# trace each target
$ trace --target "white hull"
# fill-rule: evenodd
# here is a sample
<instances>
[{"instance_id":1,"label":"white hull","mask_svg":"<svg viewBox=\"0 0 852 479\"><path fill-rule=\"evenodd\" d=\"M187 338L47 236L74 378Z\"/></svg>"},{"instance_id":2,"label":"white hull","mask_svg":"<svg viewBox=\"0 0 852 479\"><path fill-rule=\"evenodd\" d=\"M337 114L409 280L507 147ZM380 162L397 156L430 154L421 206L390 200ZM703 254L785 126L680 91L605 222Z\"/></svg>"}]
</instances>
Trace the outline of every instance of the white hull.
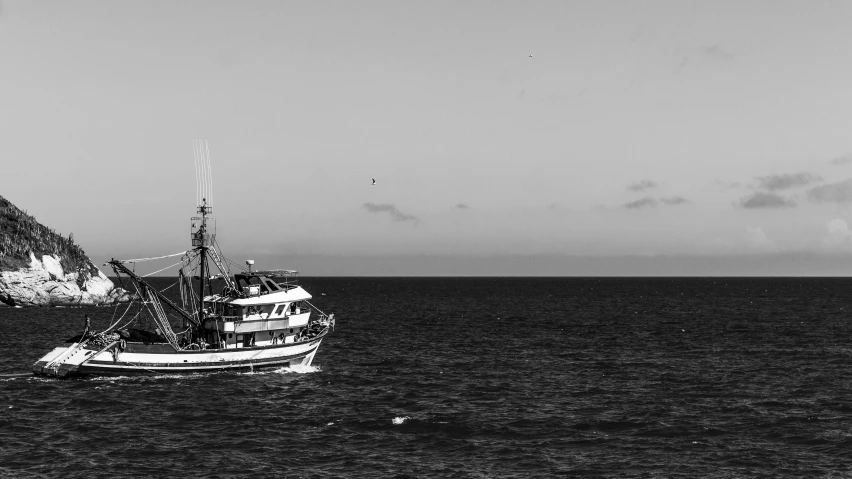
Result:
<instances>
[{"instance_id":1,"label":"white hull","mask_svg":"<svg viewBox=\"0 0 852 479\"><path fill-rule=\"evenodd\" d=\"M140 343L128 343L124 352L113 346L99 349L75 343L55 348L34 364L33 369L34 374L58 377L96 375L121 375L191 373L237 370L247 370L298 365L310 366L324 335L300 342L280 345L233 349L191 350L175 350L166 344L144 345Z\"/></svg>"}]
</instances>

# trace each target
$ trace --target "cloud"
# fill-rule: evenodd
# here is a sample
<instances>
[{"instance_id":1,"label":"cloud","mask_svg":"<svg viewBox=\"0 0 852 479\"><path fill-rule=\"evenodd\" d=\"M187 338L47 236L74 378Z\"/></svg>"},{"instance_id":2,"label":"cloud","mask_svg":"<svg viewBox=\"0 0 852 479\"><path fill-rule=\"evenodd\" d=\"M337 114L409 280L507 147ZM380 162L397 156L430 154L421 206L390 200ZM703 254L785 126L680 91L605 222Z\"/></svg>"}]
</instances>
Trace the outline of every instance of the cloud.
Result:
<instances>
[{"instance_id":1,"label":"cloud","mask_svg":"<svg viewBox=\"0 0 852 479\"><path fill-rule=\"evenodd\" d=\"M830 160L830 163L838 166L845 165L852 163L852 154L848 154L848 155L841 156Z\"/></svg>"},{"instance_id":2,"label":"cloud","mask_svg":"<svg viewBox=\"0 0 852 479\"><path fill-rule=\"evenodd\" d=\"M768 239L762 228L758 227L749 227L746 232L748 244L752 247L758 249L768 249L773 247L774 245L772 241Z\"/></svg>"},{"instance_id":3,"label":"cloud","mask_svg":"<svg viewBox=\"0 0 852 479\"><path fill-rule=\"evenodd\" d=\"M364 203L362 207L372 213L388 213L394 222L414 221L417 225L419 223L419 219L412 215L404 214L393 205L391 204L384 204Z\"/></svg>"},{"instance_id":4,"label":"cloud","mask_svg":"<svg viewBox=\"0 0 852 479\"><path fill-rule=\"evenodd\" d=\"M656 183L650 180L642 180L638 182L636 182L626 187L630 191L635 191L633 192L641 191L659 186Z\"/></svg>"},{"instance_id":5,"label":"cloud","mask_svg":"<svg viewBox=\"0 0 852 479\"><path fill-rule=\"evenodd\" d=\"M796 206L796 203L792 200L773 193L757 192L749 196L745 197L740 200L740 206L747 209L767 209L792 208Z\"/></svg>"},{"instance_id":6,"label":"cloud","mask_svg":"<svg viewBox=\"0 0 852 479\"><path fill-rule=\"evenodd\" d=\"M676 74L683 70L688 64L690 60L688 56L683 56L678 64L675 69L674 72Z\"/></svg>"},{"instance_id":7,"label":"cloud","mask_svg":"<svg viewBox=\"0 0 852 479\"><path fill-rule=\"evenodd\" d=\"M657 200L651 197L644 197L644 198L631 202L622 205L626 208L631 209L638 209L646 207L651 207L656 206Z\"/></svg>"},{"instance_id":8,"label":"cloud","mask_svg":"<svg viewBox=\"0 0 852 479\"><path fill-rule=\"evenodd\" d=\"M849 205L852 201L852 178L841 182L822 185L814 187L807 191L807 195L810 201L818 203L835 203L843 205Z\"/></svg>"},{"instance_id":9,"label":"cloud","mask_svg":"<svg viewBox=\"0 0 852 479\"><path fill-rule=\"evenodd\" d=\"M758 187L772 191L794 188L804 186L816 182L821 181L821 177L805 172L794 174L786 174L772 175L760 177L756 177L759 184Z\"/></svg>"},{"instance_id":10,"label":"cloud","mask_svg":"<svg viewBox=\"0 0 852 479\"><path fill-rule=\"evenodd\" d=\"M686 203L690 203L689 202L688 200L684 198L679 196L674 196L676 197L665 198L661 198L661 202L667 205L678 205Z\"/></svg>"},{"instance_id":11,"label":"cloud","mask_svg":"<svg viewBox=\"0 0 852 479\"><path fill-rule=\"evenodd\" d=\"M734 53L730 52L716 44L702 47L700 51L704 56L720 61L726 61L733 60L736 56Z\"/></svg>"},{"instance_id":12,"label":"cloud","mask_svg":"<svg viewBox=\"0 0 852 479\"><path fill-rule=\"evenodd\" d=\"M727 181L716 178L715 180L715 184L720 187L726 189L732 189L741 187L743 185L739 182L733 181Z\"/></svg>"},{"instance_id":13,"label":"cloud","mask_svg":"<svg viewBox=\"0 0 852 479\"><path fill-rule=\"evenodd\" d=\"M470 209L470 206L464 203L459 203L455 205L456 210L457 209L461 209L463 210L467 209Z\"/></svg>"},{"instance_id":14,"label":"cloud","mask_svg":"<svg viewBox=\"0 0 852 479\"><path fill-rule=\"evenodd\" d=\"M623 207L630 209L638 209L646 207L655 207L660 203L671 206L689 203L689 200L679 196L658 199L651 197L645 197L635 201L624 204Z\"/></svg>"},{"instance_id":15,"label":"cloud","mask_svg":"<svg viewBox=\"0 0 852 479\"><path fill-rule=\"evenodd\" d=\"M672 52L672 56L678 60L678 64L675 66L674 73L678 74L689 66L691 68L701 67L703 65L719 64L729 62L736 58L736 54L718 44L701 46L697 49L691 48L685 51L679 48Z\"/></svg>"},{"instance_id":16,"label":"cloud","mask_svg":"<svg viewBox=\"0 0 852 479\"><path fill-rule=\"evenodd\" d=\"M852 234L846 221L840 218L831 219L827 224L828 234L823 240L826 245L833 246L837 246L843 244L848 244L852 238Z\"/></svg>"}]
</instances>

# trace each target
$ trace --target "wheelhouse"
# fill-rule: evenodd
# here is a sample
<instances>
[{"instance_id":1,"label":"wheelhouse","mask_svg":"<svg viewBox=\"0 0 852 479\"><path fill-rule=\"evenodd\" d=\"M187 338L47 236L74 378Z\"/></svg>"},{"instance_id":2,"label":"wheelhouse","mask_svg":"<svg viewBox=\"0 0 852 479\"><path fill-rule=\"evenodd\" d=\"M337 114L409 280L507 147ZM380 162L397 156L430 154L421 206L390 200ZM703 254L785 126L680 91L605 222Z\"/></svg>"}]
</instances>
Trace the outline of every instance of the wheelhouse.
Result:
<instances>
[{"instance_id":1,"label":"wheelhouse","mask_svg":"<svg viewBox=\"0 0 852 479\"><path fill-rule=\"evenodd\" d=\"M240 273L234 275L234 283L237 294L223 294L204 297L203 323L204 341L214 348L235 349L249 347L295 343L308 326L311 314L310 300L312 296L299 286L295 277L297 271L285 270ZM277 277L284 277L284 282L277 281Z\"/></svg>"}]
</instances>

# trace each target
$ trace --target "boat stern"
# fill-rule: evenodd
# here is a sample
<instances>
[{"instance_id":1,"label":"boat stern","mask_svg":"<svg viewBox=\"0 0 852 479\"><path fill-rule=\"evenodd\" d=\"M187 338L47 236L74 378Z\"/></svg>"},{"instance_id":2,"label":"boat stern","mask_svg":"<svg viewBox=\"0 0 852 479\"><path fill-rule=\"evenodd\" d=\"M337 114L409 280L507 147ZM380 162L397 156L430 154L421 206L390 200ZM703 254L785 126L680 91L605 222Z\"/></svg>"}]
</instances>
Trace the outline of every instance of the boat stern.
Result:
<instances>
[{"instance_id":1,"label":"boat stern","mask_svg":"<svg viewBox=\"0 0 852 479\"><path fill-rule=\"evenodd\" d=\"M61 346L55 348L33 364L32 368L33 374L56 377L64 377L79 369L80 365L88 359L95 351L84 349L80 343L74 343L68 346Z\"/></svg>"}]
</instances>

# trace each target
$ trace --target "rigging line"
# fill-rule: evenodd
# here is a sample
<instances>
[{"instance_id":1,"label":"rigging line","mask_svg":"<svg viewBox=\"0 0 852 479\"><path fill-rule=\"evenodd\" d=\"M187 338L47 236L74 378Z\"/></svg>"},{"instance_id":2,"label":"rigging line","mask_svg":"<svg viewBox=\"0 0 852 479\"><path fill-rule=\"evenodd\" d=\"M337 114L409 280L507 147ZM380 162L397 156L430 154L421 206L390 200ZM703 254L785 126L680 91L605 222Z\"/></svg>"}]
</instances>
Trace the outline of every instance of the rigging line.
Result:
<instances>
[{"instance_id":1,"label":"rigging line","mask_svg":"<svg viewBox=\"0 0 852 479\"><path fill-rule=\"evenodd\" d=\"M167 258L172 257L180 256L188 253L190 251L186 251L178 253L163 256L137 259L121 260L117 261L120 263L133 263L147 261ZM109 264L105 263L104 265Z\"/></svg>"},{"instance_id":2,"label":"rigging line","mask_svg":"<svg viewBox=\"0 0 852 479\"><path fill-rule=\"evenodd\" d=\"M203 204L203 201L206 196L206 181L204 172L203 161L203 155L202 140L198 138L197 143L198 151L199 173L199 179L201 186L201 192L199 200L199 205Z\"/></svg>"},{"instance_id":3,"label":"rigging line","mask_svg":"<svg viewBox=\"0 0 852 479\"><path fill-rule=\"evenodd\" d=\"M115 326L119 322L123 319L129 310L133 303L134 302L129 302L128 306L124 313L107 328L102 332L108 332L112 330Z\"/></svg>"},{"instance_id":4,"label":"rigging line","mask_svg":"<svg viewBox=\"0 0 852 479\"><path fill-rule=\"evenodd\" d=\"M198 151L198 174L200 186L200 194L198 200L198 204L202 206L203 200L206 196L206 182L203 163L203 153L202 140L197 138L196 143Z\"/></svg>"},{"instance_id":5,"label":"rigging line","mask_svg":"<svg viewBox=\"0 0 852 479\"><path fill-rule=\"evenodd\" d=\"M198 297L195 293L192 278L192 270L190 270L187 278L187 274L184 274L184 278L185 278L183 287L187 288L187 294L191 297L190 304L190 309L193 314L197 314L197 303Z\"/></svg>"},{"instance_id":6,"label":"rigging line","mask_svg":"<svg viewBox=\"0 0 852 479\"><path fill-rule=\"evenodd\" d=\"M232 288L236 287L232 283L229 270L226 265L224 265L216 247L216 243L214 241L214 247L210 249L211 257L218 270L219 270L227 286Z\"/></svg>"},{"instance_id":7,"label":"rigging line","mask_svg":"<svg viewBox=\"0 0 852 479\"><path fill-rule=\"evenodd\" d=\"M206 174L204 166L204 156L203 139L197 139L198 151L199 171L199 175L201 186L201 196L199 199L199 205L202 205L203 201L207 197L206 180Z\"/></svg>"},{"instance_id":8,"label":"rigging line","mask_svg":"<svg viewBox=\"0 0 852 479\"><path fill-rule=\"evenodd\" d=\"M185 255L182 259L182 261L188 264L198 256L197 252L193 250L188 250Z\"/></svg>"},{"instance_id":9,"label":"rigging line","mask_svg":"<svg viewBox=\"0 0 852 479\"><path fill-rule=\"evenodd\" d=\"M162 293L170 289L176 285L177 285L179 281L176 281L176 282L165 288L159 291Z\"/></svg>"},{"instance_id":10,"label":"rigging line","mask_svg":"<svg viewBox=\"0 0 852 479\"><path fill-rule=\"evenodd\" d=\"M193 139L193 150L195 162L195 174L196 176L197 190L196 202L199 206L201 203L201 198L203 195L203 186L201 174L200 148L198 139Z\"/></svg>"},{"instance_id":11,"label":"rigging line","mask_svg":"<svg viewBox=\"0 0 852 479\"><path fill-rule=\"evenodd\" d=\"M227 257L224 256L221 252L222 249L219 243L218 244L218 239L214 237L213 240L215 246L217 251L218 256L224 261L228 261ZM230 270L226 273L230 276ZM225 266L227 270L227 265L225 265Z\"/></svg>"},{"instance_id":12,"label":"rigging line","mask_svg":"<svg viewBox=\"0 0 852 479\"><path fill-rule=\"evenodd\" d=\"M187 274L191 268L193 263L196 261L197 256L186 256L182 259L185 265L180 269L185 272L183 274Z\"/></svg>"},{"instance_id":13,"label":"rigging line","mask_svg":"<svg viewBox=\"0 0 852 479\"><path fill-rule=\"evenodd\" d=\"M188 262L187 265L181 268L185 277L188 277L187 281L191 280L194 275L192 274L197 267L195 263L197 262L198 258L194 258Z\"/></svg>"},{"instance_id":14,"label":"rigging line","mask_svg":"<svg viewBox=\"0 0 852 479\"><path fill-rule=\"evenodd\" d=\"M247 268L243 265L232 260L228 260L230 263L234 265L239 269L243 271L247 271Z\"/></svg>"},{"instance_id":15,"label":"rigging line","mask_svg":"<svg viewBox=\"0 0 852 479\"><path fill-rule=\"evenodd\" d=\"M116 278L121 286L122 289L129 292L125 286L122 278L120 272L117 271L113 268L114 273L116 274Z\"/></svg>"},{"instance_id":16,"label":"rigging line","mask_svg":"<svg viewBox=\"0 0 852 479\"><path fill-rule=\"evenodd\" d=\"M197 172L199 184L200 185L198 201L198 205L202 205L202 199L205 195L205 190L203 168L203 164L201 143L201 139L196 139L196 144L198 159L198 168Z\"/></svg>"},{"instance_id":17,"label":"rigging line","mask_svg":"<svg viewBox=\"0 0 852 479\"><path fill-rule=\"evenodd\" d=\"M116 303L116 305L112 316L111 321L115 319L115 316L120 305L120 303ZM131 302L132 304L132 301Z\"/></svg>"},{"instance_id":18,"label":"rigging line","mask_svg":"<svg viewBox=\"0 0 852 479\"><path fill-rule=\"evenodd\" d=\"M175 321L178 325L178 327L182 326L181 319L181 318L175 316L168 313L167 313L170 319ZM176 337L185 333L191 329L191 325L186 327L183 331L177 332L174 331L174 326L172 326L173 332L174 333Z\"/></svg>"},{"instance_id":19,"label":"rigging line","mask_svg":"<svg viewBox=\"0 0 852 479\"><path fill-rule=\"evenodd\" d=\"M192 159L195 160L195 204L200 204L201 200L201 181L198 175L198 169L199 165L198 158L198 140L192 139Z\"/></svg>"},{"instance_id":20,"label":"rigging line","mask_svg":"<svg viewBox=\"0 0 852 479\"><path fill-rule=\"evenodd\" d=\"M203 163L203 153L202 140L198 139L197 142L198 152L199 172L199 181L201 185L201 191L199 201L200 206L206 196L206 182Z\"/></svg>"},{"instance_id":21,"label":"rigging line","mask_svg":"<svg viewBox=\"0 0 852 479\"><path fill-rule=\"evenodd\" d=\"M180 285L179 291L181 296L181 304L184 309L187 309L186 305L187 303L186 299L185 282L185 275L182 268L179 271L178 281Z\"/></svg>"},{"instance_id":22,"label":"rigging line","mask_svg":"<svg viewBox=\"0 0 852 479\"><path fill-rule=\"evenodd\" d=\"M141 306L140 309L133 318L132 318L126 323L120 327L115 329L117 330L121 330L125 328L138 318L142 311L142 310Z\"/></svg>"},{"instance_id":23,"label":"rigging line","mask_svg":"<svg viewBox=\"0 0 852 479\"><path fill-rule=\"evenodd\" d=\"M196 190L196 204L198 204L199 194L198 168L198 160L197 156L195 140L193 140L192 143L194 160L195 168Z\"/></svg>"},{"instance_id":24,"label":"rigging line","mask_svg":"<svg viewBox=\"0 0 852 479\"><path fill-rule=\"evenodd\" d=\"M224 258L227 262L238 270L242 272L247 272L249 269L244 265L236 262L227 258Z\"/></svg>"},{"instance_id":25,"label":"rigging line","mask_svg":"<svg viewBox=\"0 0 852 479\"><path fill-rule=\"evenodd\" d=\"M202 193L201 204L205 202L209 195L208 190L206 170L205 163L204 152L203 139L199 139L198 148L199 146L199 166L201 175L202 187Z\"/></svg>"},{"instance_id":26,"label":"rigging line","mask_svg":"<svg viewBox=\"0 0 852 479\"><path fill-rule=\"evenodd\" d=\"M198 164L196 172L199 184L198 206L202 205L202 199L205 195L204 186L204 182L202 170L202 166L201 151L200 140L196 138L195 142L198 157L197 160Z\"/></svg>"},{"instance_id":27,"label":"rigging line","mask_svg":"<svg viewBox=\"0 0 852 479\"><path fill-rule=\"evenodd\" d=\"M225 261L233 266L237 269L243 272L247 271L247 269L241 265L225 257L222 257Z\"/></svg>"},{"instance_id":28,"label":"rigging line","mask_svg":"<svg viewBox=\"0 0 852 479\"><path fill-rule=\"evenodd\" d=\"M207 148L206 145L207 141L205 138L204 143L204 163L205 173L207 180L207 184L208 188L207 190L207 194L208 206L212 201L212 186L208 164Z\"/></svg>"},{"instance_id":29,"label":"rigging line","mask_svg":"<svg viewBox=\"0 0 852 479\"><path fill-rule=\"evenodd\" d=\"M308 301L306 300L302 300L306 303L312 308L318 312L319 312L321 316L327 316L324 312L312 304Z\"/></svg>"},{"instance_id":30,"label":"rigging line","mask_svg":"<svg viewBox=\"0 0 852 479\"><path fill-rule=\"evenodd\" d=\"M156 313L156 315L151 312L147 302L145 304L158 327L160 333L171 345L177 349L179 349L176 338L169 322L166 317L158 297L156 295L152 295L149 287L145 287L148 289L149 300L151 305Z\"/></svg>"},{"instance_id":31,"label":"rigging line","mask_svg":"<svg viewBox=\"0 0 852 479\"><path fill-rule=\"evenodd\" d=\"M208 199L209 194L208 189L208 182L205 162L204 143L203 139L199 141L201 169L202 173L203 183L203 193L202 200L203 202Z\"/></svg>"},{"instance_id":32,"label":"rigging line","mask_svg":"<svg viewBox=\"0 0 852 479\"><path fill-rule=\"evenodd\" d=\"M180 261L176 263L166 267L154 272L145 275L139 276L143 278L150 276L166 270L179 265L183 263L183 261Z\"/></svg>"},{"instance_id":33,"label":"rigging line","mask_svg":"<svg viewBox=\"0 0 852 479\"><path fill-rule=\"evenodd\" d=\"M177 335L184 335L190 328L188 327L182 331L174 333Z\"/></svg>"},{"instance_id":34,"label":"rigging line","mask_svg":"<svg viewBox=\"0 0 852 479\"><path fill-rule=\"evenodd\" d=\"M179 345L178 340L174 332L170 322L160 303L158 301L157 306L161 315L162 327L164 331L168 335L167 337L169 341L176 349L180 349Z\"/></svg>"},{"instance_id":35,"label":"rigging line","mask_svg":"<svg viewBox=\"0 0 852 479\"><path fill-rule=\"evenodd\" d=\"M210 193L209 191L210 199L210 203L212 206L213 185L212 170L212 166L210 158L209 147L208 140L205 139L206 158L206 162L208 170L208 176L210 187Z\"/></svg>"},{"instance_id":36,"label":"rigging line","mask_svg":"<svg viewBox=\"0 0 852 479\"><path fill-rule=\"evenodd\" d=\"M142 304L148 312L156 324L156 320L154 315L150 310L148 306L148 302L151 301L151 296L149 292L148 296L148 300L146 302L145 297L145 295L143 295L138 285L134 284L137 290L137 292L142 300ZM141 309L140 307L140 311L141 313Z\"/></svg>"}]
</instances>

